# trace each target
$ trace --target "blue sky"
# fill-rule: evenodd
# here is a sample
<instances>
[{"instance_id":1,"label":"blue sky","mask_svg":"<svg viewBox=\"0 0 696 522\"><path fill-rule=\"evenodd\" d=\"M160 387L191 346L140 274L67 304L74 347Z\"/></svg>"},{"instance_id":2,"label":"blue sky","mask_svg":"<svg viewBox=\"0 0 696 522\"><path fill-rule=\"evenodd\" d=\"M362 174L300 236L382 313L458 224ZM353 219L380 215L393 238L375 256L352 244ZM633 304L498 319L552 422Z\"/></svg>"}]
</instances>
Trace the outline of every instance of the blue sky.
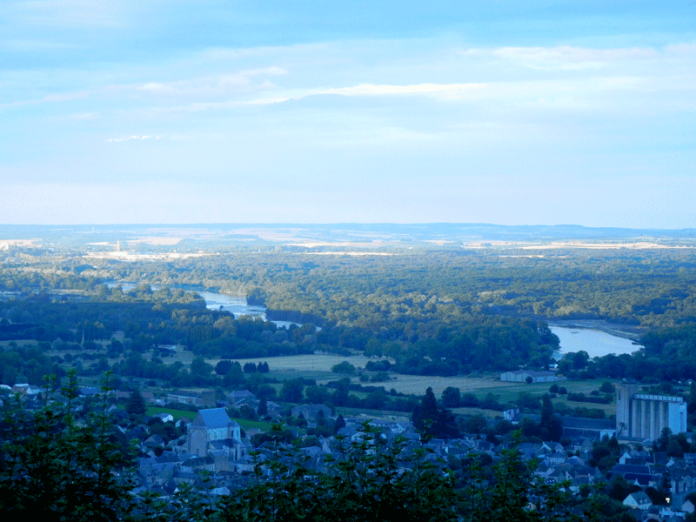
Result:
<instances>
[{"instance_id":1,"label":"blue sky","mask_svg":"<svg viewBox=\"0 0 696 522\"><path fill-rule=\"evenodd\" d=\"M473 2L335 1L189 1L5 0L0 3L0 223L16 223L395 222L470 222L673 228L696 227L696 3L692 1Z\"/></svg>"}]
</instances>

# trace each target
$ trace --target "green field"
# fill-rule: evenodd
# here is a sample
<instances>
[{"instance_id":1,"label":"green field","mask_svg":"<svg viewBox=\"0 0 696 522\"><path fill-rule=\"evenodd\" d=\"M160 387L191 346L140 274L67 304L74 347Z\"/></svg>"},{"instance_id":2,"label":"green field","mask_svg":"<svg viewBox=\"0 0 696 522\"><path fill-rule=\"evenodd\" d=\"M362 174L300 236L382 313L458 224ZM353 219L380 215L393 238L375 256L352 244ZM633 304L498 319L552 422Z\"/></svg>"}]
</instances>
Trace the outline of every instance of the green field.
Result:
<instances>
[{"instance_id":1,"label":"green field","mask_svg":"<svg viewBox=\"0 0 696 522\"><path fill-rule=\"evenodd\" d=\"M179 410L171 408L164 407L148 406L146 410L146 415L151 416L160 413L167 413L171 414L174 418L175 422L179 420L183 417L185 417L191 420L196 416L196 412L189 411L185 410Z\"/></svg>"},{"instance_id":2,"label":"green field","mask_svg":"<svg viewBox=\"0 0 696 522\"><path fill-rule=\"evenodd\" d=\"M267 362L272 376L280 380L286 380L301 377L314 379L318 381L324 381L335 380L345 376L331 371L332 367L342 362L347 361L358 369L363 368L370 361L376 359L359 355L348 356L316 354L287 356L280 357L244 359L236 359L242 366L250 362L254 363ZM218 360L206 361L216 365Z\"/></svg>"},{"instance_id":3,"label":"green field","mask_svg":"<svg viewBox=\"0 0 696 522\"><path fill-rule=\"evenodd\" d=\"M473 393L481 400L489 393L493 393L501 403L514 402L522 391L540 396L548 392L552 383L544 383L534 384L503 382L499 380L499 373L473 376L437 377L412 375L390 374L392 380L381 383L360 383L358 376L351 376L351 381L368 386L383 386L387 390L395 389L397 392L419 396L423 395L430 386L438 399L446 387L455 387L460 389L461 393ZM374 359L362 356L316 355L302 355L262 359L237 359L242 366L248 362L268 362L270 369L270 376L279 380L285 380L302 377L316 380L320 385L346 376L331 372L333 366L346 360L361 370L367 362ZM569 392L582 393L589 396L591 392L598 389L605 379L579 381L559 381L557 384L566 388ZM582 407L600 409L608 416L615 413L615 403L607 404L568 402L565 396L558 395L554 400L555 404L567 404L570 408ZM459 408L456 413L469 414L483 413L490 417L501 416L500 412L487 411L476 408ZM369 376L373 372L366 372Z\"/></svg>"},{"instance_id":4,"label":"green field","mask_svg":"<svg viewBox=\"0 0 696 522\"><path fill-rule=\"evenodd\" d=\"M236 421L246 430L255 429L265 432L270 431L272 427L272 423L258 421L254 421L245 419L237 418L236 417L232 419Z\"/></svg>"},{"instance_id":5,"label":"green field","mask_svg":"<svg viewBox=\"0 0 696 522\"><path fill-rule=\"evenodd\" d=\"M474 393L480 400L490 393L498 396L498 401L504 403L515 401L521 392L528 392L534 395L541 395L549 391L550 383L536 384L501 382L498 373L472 376L438 377L412 375L390 374L392 380L380 383L360 383L357 375L350 376L353 382L371 386L383 386L387 390L395 389L397 392L419 396L423 395L430 386L438 399L446 387L455 387L460 389L461 393ZM249 362L257 363L268 362L270 370L269 377L282 381L298 378L312 379L321 385L347 376L332 372L330 368L344 361L348 361L359 370L363 369L368 362L376 359L359 355L345 356L330 354L307 355L243 359L236 359L242 366ZM582 392L588 395L592 391L598 389L604 381L603 379L584 381L563 381L558 384L567 388L568 392ZM165 362L170 364L179 361L188 366L194 356L191 352L183 351L170 358L165 358ZM615 413L615 404L604 405L600 404L569 402L570 407L581 406L602 409L609 415ZM553 402L566 403L565 397L559 395ZM209 364L216 365L221 359L205 359ZM96 377L91 384L98 385ZM278 390L282 385L274 385ZM369 376L373 372L364 372Z\"/></svg>"},{"instance_id":6,"label":"green field","mask_svg":"<svg viewBox=\"0 0 696 522\"><path fill-rule=\"evenodd\" d=\"M180 410L164 407L158 407L148 406L146 412L147 416L151 416L160 413L168 413L173 415L175 423L182 417L186 417L190 420L193 420L197 413L185 410ZM236 421L246 430L253 429L258 429L262 431L270 431L272 424L267 422L254 421L240 418L232 418Z\"/></svg>"},{"instance_id":7,"label":"green field","mask_svg":"<svg viewBox=\"0 0 696 522\"><path fill-rule=\"evenodd\" d=\"M540 396L549 391L550 383L533 384L504 382L500 381L498 372L468 376L442 377L390 374L391 381L376 383L361 383L357 374L350 376L352 382L368 386L382 386L388 391L394 388L397 392L418 396L423 396L430 386L438 399L447 387L459 388L462 393L473 393L481 400L489 393L495 395L500 403L514 402L522 391ZM368 376L374 374L363 370L369 360L376 360L362 355L345 356L330 354L314 354L293 356L244 359L235 359L241 364L267 362L270 369L269 377L282 381L299 378L313 379L320 385L348 376L332 372L330 368L346 360ZM558 385L563 386L570 392L589 394L600 387L604 379L580 381L559 381ZM554 400L556 405L565 404L572 408L581 407L601 409L608 416L615 413L615 403L603 404L568 402L565 396L558 395ZM191 352L181 352L170 358L166 358L164 362L171 363L178 361L188 365L194 357ZM474 408L459 408L455 412L465 414L483 413L489 416L499 416L500 412L491 412ZM180 411L163 408L151 408L152 412L167 411L174 413L177 419L184 415L192 419L192 412ZM86 384L99 385L99 376L81 380ZM205 359L209 364L216 365L220 359ZM278 392L283 384L271 384ZM362 396L361 392L352 392L357 395Z\"/></svg>"}]
</instances>

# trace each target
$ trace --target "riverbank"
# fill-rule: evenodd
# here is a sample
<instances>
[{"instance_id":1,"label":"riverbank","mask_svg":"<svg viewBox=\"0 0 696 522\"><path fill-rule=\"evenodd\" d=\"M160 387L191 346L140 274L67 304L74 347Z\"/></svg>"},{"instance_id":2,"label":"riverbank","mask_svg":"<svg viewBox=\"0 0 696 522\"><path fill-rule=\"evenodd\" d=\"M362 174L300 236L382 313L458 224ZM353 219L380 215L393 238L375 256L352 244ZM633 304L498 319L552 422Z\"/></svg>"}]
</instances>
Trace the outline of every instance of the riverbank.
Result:
<instances>
[{"instance_id":1,"label":"riverbank","mask_svg":"<svg viewBox=\"0 0 696 522\"><path fill-rule=\"evenodd\" d=\"M628 354L629 355L634 353L642 348L638 343L630 338L617 336L603 330L586 328L578 328L577 325L570 327L554 325L550 325L550 329L560 339L560 350L554 354L557 360L567 353L583 351L587 353L591 358L598 357L603 357L609 354L620 355Z\"/></svg>"},{"instance_id":2,"label":"riverbank","mask_svg":"<svg viewBox=\"0 0 696 522\"><path fill-rule=\"evenodd\" d=\"M601 331L610 335L638 342L641 336L647 332L647 328L636 326L611 323L604 320L581 320L577 319L569 320L549 320L546 322L551 326L570 329L588 329Z\"/></svg>"}]
</instances>

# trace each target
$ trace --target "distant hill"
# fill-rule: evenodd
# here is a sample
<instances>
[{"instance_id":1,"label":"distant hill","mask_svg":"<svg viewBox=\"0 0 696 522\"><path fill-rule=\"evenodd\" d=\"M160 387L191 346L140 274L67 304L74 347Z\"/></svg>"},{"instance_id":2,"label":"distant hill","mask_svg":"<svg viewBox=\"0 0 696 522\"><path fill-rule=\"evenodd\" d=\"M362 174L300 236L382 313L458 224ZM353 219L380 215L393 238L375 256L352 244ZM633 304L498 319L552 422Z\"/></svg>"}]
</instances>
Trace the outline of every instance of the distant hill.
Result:
<instances>
[{"instance_id":1,"label":"distant hill","mask_svg":"<svg viewBox=\"0 0 696 522\"><path fill-rule=\"evenodd\" d=\"M176 245L191 247L210 243L248 244L253 243L310 245L315 244L335 244L339 246L407 246L432 243L441 245L491 241L535 242L566 241L677 241L690 243L696 240L696 229L667 230L663 229L598 228L575 225L535 225L511 226L488 224L429 223L421 224L400 224L378 223L373 224L347 223L343 224L258 224L114 225L51 226L41 225L0 225L0 242L35 239L36 246L48 246L52 243L65 246L109 244L115 246L119 240L130 249L139 244L166 247Z\"/></svg>"}]
</instances>

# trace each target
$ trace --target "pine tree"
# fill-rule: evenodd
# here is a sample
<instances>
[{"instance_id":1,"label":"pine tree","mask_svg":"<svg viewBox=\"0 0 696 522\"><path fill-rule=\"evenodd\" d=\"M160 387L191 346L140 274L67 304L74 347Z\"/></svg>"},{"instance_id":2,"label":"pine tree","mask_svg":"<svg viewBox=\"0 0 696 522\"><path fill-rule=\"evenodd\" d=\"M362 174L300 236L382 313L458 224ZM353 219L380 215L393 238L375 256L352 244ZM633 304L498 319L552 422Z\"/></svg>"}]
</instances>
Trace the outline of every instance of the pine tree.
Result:
<instances>
[{"instance_id":1,"label":"pine tree","mask_svg":"<svg viewBox=\"0 0 696 522\"><path fill-rule=\"evenodd\" d=\"M412 419L415 427L422 433L426 432L438 421L438 409L437 402L431 387L428 387L420 405L415 409Z\"/></svg>"},{"instance_id":2,"label":"pine tree","mask_svg":"<svg viewBox=\"0 0 696 522\"><path fill-rule=\"evenodd\" d=\"M146 412L146 407L144 399L142 395L138 389L134 389L131 393L127 401L126 410L129 414L134 415L144 415Z\"/></svg>"},{"instance_id":3,"label":"pine tree","mask_svg":"<svg viewBox=\"0 0 696 522\"><path fill-rule=\"evenodd\" d=\"M338 431L346 426L346 423L344 417L340 414L339 414L335 421L334 428L335 432L338 433Z\"/></svg>"},{"instance_id":4,"label":"pine tree","mask_svg":"<svg viewBox=\"0 0 696 522\"><path fill-rule=\"evenodd\" d=\"M265 397L261 397L257 410L257 414L260 416L267 415L268 413L267 401Z\"/></svg>"}]
</instances>

